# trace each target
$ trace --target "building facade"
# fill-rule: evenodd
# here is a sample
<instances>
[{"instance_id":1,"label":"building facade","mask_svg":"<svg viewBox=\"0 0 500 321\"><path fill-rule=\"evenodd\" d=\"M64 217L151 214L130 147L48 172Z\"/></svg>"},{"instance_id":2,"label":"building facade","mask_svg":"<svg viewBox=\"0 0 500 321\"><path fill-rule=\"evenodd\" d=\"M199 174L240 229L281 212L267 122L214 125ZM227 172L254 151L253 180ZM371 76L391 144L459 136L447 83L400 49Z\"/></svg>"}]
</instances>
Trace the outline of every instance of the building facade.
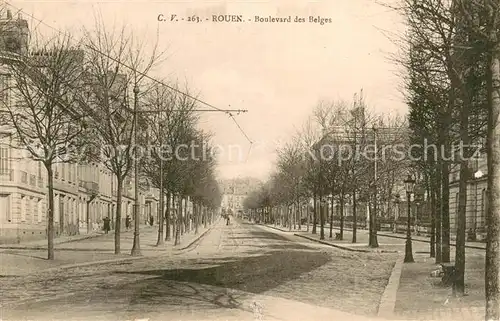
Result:
<instances>
[{"instance_id":1,"label":"building facade","mask_svg":"<svg viewBox=\"0 0 500 321\"><path fill-rule=\"evenodd\" d=\"M0 127L0 243L18 243L25 240L46 238L48 199L47 172L42 162L34 160L26 149L17 142L15 128L3 118ZM59 163L54 165L54 224L56 236L89 233L101 229L103 218L110 217L113 229L115 220L117 188L116 177L102 164ZM1 34L0 39L0 103L12 105L16 103L9 87L12 81L7 68L16 55L28 53L29 31L27 21L18 16L16 21L8 10L7 16L0 19ZM156 217L158 212L158 190L150 187L142 187L139 193L141 223L147 222L150 216ZM123 187L121 216L124 224L127 215L133 217L134 189L133 179L127 178Z\"/></svg>"},{"instance_id":2,"label":"building facade","mask_svg":"<svg viewBox=\"0 0 500 321\"><path fill-rule=\"evenodd\" d=\"M466 216L466 229L467 233L477 240L484 240L486 236L486 219L488 207L487 186L487 163L486 154L483 154L476 158L469 161L469 166L471 173L470 177L467 181L467 193ZM450 171L450 199L449 203L450 217L450 229L452 235L456 235L459 195L459 188L460 170L458 165Z\"/></svg>"},{"instance_id":3,"label":"building facade","mask_svg":"<svg viewBox=\"0 0 500 321\"><path fill-rule=\"evenodd\" d=\"M222 198L221 207L224 211L233 215L237 215L239 213L244 211L243 203L249 192L242 191L238 191L235 187L230 187L224 188L224 193Z\"/></svg>"}]
</instances>

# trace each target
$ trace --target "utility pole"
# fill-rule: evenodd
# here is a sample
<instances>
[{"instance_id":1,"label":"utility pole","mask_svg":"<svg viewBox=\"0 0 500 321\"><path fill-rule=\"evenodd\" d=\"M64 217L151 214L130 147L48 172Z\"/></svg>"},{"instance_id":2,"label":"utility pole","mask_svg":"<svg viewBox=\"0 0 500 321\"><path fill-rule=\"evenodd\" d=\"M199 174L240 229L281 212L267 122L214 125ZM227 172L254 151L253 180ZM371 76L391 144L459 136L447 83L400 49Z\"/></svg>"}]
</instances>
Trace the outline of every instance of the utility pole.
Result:
<instances>
[{"instance_id":1,"label":"utility pole","mask_svg":"<svg viewBox=\"0 0 500 321\"><path fill-rule=\"evenodd\" d=\"M140 246L139 229L139 222L140 218L139 211L140 206L139 201L139 186L138 182L139 178L138 171L138 157L137 153L134 156L134 175L135 179L134 186L135 191L134 216L134 233L133 246L131 252L131 256L140 256L141 254ZM138 99L139 89L136 83L133 90L134 96L134 147L137 152L138 131Z\"/></svg>"},{"instance_id":2,"label":"utility pole","mask_svg":"<svg viewBox=\"0 0 500 321\"><path fill-rule=\"evenodd\" d=\"M158 121L158 142L160 147L158 151L159 156L160 160L160 190L159 194L160 194L159 214L158 218L159 222L159 226L157 244L155 245L159 246L164 244L163 232L164 232L163 226L164 222L164 196L163 163L163 152L162 145L161 118ZM157 100L157 105L159 105L159 98ZM169 215L169 213L166 214ZM158 94L157 97L158 98Z\"/></svg>"},{"instance_id":3,"label":"utility pole","mask_svg":"<svg viewBox=\"0 0 500 321\"><path fill-rule=\"evenodd\" d=\"M377 211L377 203L378 199L377 190L377 182L378 176L377 169L378 171L377 164L378 153L377 142L377 128L373 127L374 137L374 148L375 152L374 163L374 181L373 186L374 188L373 213L370 213L370 224L369 246L373 248L378 248L378 243L376 235L377 233L376 219Z\"/></svg>"}]
</instances>

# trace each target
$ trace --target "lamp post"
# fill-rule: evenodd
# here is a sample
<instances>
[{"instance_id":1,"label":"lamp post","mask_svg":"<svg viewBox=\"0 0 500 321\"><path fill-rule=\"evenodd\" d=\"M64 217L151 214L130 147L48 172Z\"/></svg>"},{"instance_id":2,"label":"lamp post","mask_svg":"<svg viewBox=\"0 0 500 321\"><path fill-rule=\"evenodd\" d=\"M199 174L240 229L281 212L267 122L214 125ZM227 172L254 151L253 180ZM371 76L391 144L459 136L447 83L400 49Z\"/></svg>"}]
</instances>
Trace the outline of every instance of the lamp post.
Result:
<instances>
[{"instance_id":1,"label":"lamp post","mask_svg":"<svg viewBox=\"0 0 500 321\"><path fill-rule=\"evenodd\" d=\"M415 183L415 181L410 174L407 178L408 179L404 180L406 191L408 207L407 215L407 230L406 237L405 252L404 263L410 263L414 262L412 251L411 228L411 196Z\"/></svg>"},{"instance_id":2,"label":"lamp post","mask_svg":"<svg viewBox=\"0 0 500 321\"><path fill-rule=\"evenodd\" d=\"M400 195L396 193L394 201L395 206L394 219L393 233L397 233L397 220L399 217L399 213Z\"/></svg>"},{"instance_id":3,"label":"lamp post","mask_svg":"<svg viewBox=\"0 0 500 321\"><path fill-rule=\"evenodd\" d=\"M139 186L138 182L139 178L138 171L138 156L136 153L134 161L134 179L135 177L134 186L135 197L134 206L134 231L133 246L131 252L131 256L140 256L141 254L140 246L139 229L140 214L139 212L140 208L139 199ZM138 132L137 128L138 122L137 120L138 116L138 99L139 89L137 85L133 88L134 98L134 138L135 150L137 150L138 136Z\"/></svg>"}]
</instances>

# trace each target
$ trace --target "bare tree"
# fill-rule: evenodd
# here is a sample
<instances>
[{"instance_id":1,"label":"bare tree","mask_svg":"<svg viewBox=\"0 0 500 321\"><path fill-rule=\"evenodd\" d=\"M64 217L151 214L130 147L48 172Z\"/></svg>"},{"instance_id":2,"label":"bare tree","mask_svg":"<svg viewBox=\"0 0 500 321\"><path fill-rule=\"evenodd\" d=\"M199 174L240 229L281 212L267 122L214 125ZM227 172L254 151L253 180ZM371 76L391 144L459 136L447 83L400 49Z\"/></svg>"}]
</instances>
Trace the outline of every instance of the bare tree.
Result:
<instances>
[{"instance_id":1,"label":"bare tree","mask_svg":"<svg viewBox=\"0 0 500 321\"><path fill-rule=\"evenodd\" d=\"M61 162L75 162L84 154L85 136L85 119L79 105L78 94L82 87L83 63L83 52L66 37L59 37L37 45L38 50L32 55L20 55L14 58L9 66L9 72L12 76L11 84L2 95L2 114L8 119L9 123L15 130L18 146L27 149L34 160L42 162L47 172L48 186L47 234L48 242L48 259L54 260L54 164Z\"/></svg>"}]
</instances>

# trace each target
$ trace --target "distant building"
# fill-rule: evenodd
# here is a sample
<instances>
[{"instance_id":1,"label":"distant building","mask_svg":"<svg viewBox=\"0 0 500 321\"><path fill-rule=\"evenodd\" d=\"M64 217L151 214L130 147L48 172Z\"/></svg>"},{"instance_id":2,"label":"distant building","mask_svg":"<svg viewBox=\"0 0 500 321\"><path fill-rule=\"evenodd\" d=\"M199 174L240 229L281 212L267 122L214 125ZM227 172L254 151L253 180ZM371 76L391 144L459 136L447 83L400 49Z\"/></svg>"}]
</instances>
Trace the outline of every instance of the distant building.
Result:
<instances>
[{"instance_id":1,"label":"distant building","mask_svg":"<svg viewBox=\"0 0 500 321\"><path fill-rule=\"evenodd\" d=\"M248 194L253 190L261 183L259 180L252 178L238 178L234 179L221 181L219 183L223 190L223 195L221 204L221 208L223 211L230 212L234 215L237 215L240 211L244 213L244 208L243 203Z\"/></svg>"}]
</instances>

